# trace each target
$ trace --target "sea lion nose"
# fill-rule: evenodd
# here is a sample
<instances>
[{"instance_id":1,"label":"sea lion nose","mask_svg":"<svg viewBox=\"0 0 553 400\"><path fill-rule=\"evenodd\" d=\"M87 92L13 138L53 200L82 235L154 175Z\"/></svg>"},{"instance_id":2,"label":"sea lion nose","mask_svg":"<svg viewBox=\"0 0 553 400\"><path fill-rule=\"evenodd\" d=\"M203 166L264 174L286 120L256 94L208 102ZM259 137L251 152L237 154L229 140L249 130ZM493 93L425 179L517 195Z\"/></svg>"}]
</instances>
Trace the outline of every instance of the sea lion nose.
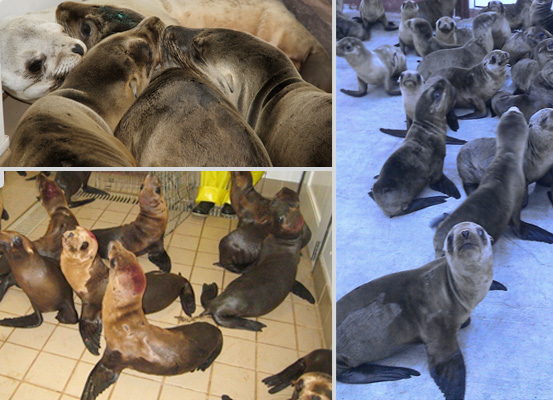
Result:
<instances>
[{"instance_id":1,"label":"sea lion nose","mask_svg":"<svg viewBox=\"0 0 553 400\"><path fill-rule=\"evenodd\" d=\"M84 56L84 51L83 47L79 44L74 44L76 45L72 48L72 52L73 52L82 56Z\"/></svg>"},{"instance_id":2,"label":"sea lion nose","mask_svg":"<svg viewBox=\"0 0 553 400\"><path fill-rule=\"evenodd\" d=\"M68 238L72 238L74 235L74 233L73 232L69 232L67 236Z\"/></svg>"},{"instance_id":3,"label":"sea lion nose","mask_svg":"<svg viewBox=\"0 0 553 400\"><path fill-rule=\"evenodd\" d=\"M467 230L465 230L461 232L464 238L467 239L469 235L469 231Z\"/></svg>"}]
</instances>

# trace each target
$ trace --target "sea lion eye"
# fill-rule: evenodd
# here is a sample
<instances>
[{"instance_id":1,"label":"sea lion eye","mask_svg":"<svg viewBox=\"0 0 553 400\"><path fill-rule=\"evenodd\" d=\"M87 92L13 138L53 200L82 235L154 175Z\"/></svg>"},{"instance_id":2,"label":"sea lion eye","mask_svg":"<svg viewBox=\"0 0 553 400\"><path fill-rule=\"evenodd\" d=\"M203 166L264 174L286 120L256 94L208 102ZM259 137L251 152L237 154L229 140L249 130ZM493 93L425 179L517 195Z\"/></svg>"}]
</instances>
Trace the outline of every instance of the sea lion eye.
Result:
<instances>
[{"instance_id":1,"label":"sea lion eye","mask_svg":"<svg viewBox=\"0 0 553 400\"><path fill-rule=\"evenodd\" d=\"M140 189L141 190L143 190L144 186L145 185L141 184Z\"/></svg>"},{"instance_id":2,"label":"sea lion eye","mask_svg":"<svg viewBox=\"0 0 553 400\"><path fill-rule=\"evenodd\" d=\"M13 239L13 243L14 247L21 247L23 243L22 244L22 240L21 237L17 236L16 235Z\"/></svg>"},{"instance_id":3,"label":"sea lion eye","mask_svg":"<svg viewBox=\"0 0 553 400\"><path fill-rule=\"evenodd\" d=\"M115 266L116 262L115 258L112 258L110 261L110 265L113 269Z\"/></svg>"},{"instance_id":4,"label":"sea lion eye","mask_svg":"<svg viewBox=\"0 0 553 400\"><path fill-rule=\"evenodd\" d=\"M494 56L493 55L490 61L490 64L495 64L496 62L496 57Z\"/></svg>"},{"instance_id":5,"label":"sea lion eye","mask_svg":"<svg viewBox=\"0 0 553 400\"><path fill-rule=\"evenodd\" d=\"M285 219L284 216L279 216L278 221L279 224L282 224L283 223Z\"/></svg>"},{"instance_id":6,"label":"sea lion eye","mask_svg":"<svg viewBox=\"0 0 553 400\"><path fill-rule=\"evenodd\" d=\"M43 60L36 60L30 64L27 69L28 69L29 72L34 73L41 71L43 64Z\"/></svg>"},{"instance_id":7,"label":"sea lion eye","mask_svg":"<svg viewBox=\"0 0 553 400\"><path fill-rule=\"evenodd\" d=\"M155 192L156 194L160 194L161 193L161 189L158 187L156 187Z\"/></svg>"},{"instance_id":8,"label":"sea lion eye","mask_svg":"<svg viewBox=\"0 0 553 400\"><path fill-rule=\"evenodd\" d=\"M441 92L437 90L433 92L433 96L435 100L439 100L441 97Z\"/></svg>"},{"instance_id":9,"label":"sea lion eye","mask_svg":"<svg viewBox=\"0 0 553 400\"><path fill-rule=\"evenodd\" d=\"M478 228L477 231L478 235L482 238L484 238L485 237L483 229Z\"/></svg>"},{"instance_id":10,"label":"sea lion eye","mask_svg":"<svg viewBox=\"0 0 553 400\"><path fill-rule=\"evenodd\" d=\"M92 29L90 25L88 23L84 22L83 23L81 27L81 31L82 35L86 38L90 37L92 33Z\"/></svg>"},{"instance_id":11,"label":"sea lion eye","mask_svg":"<svg viewBox=\"0 0 553 400\"><path fill-rule=\"evenodd\" d=\"M447 238L447 247L449 252L451 252L453 248L453 235L449 235Z\"/></svg>"},{"instance_id":12,"label":"sea lion eye","mask_svg":"<svg viewBox=\"0 0 553 400\"><path fill-rule=\"evenodd\" d=\"M83 242L83 244L81 246L80 250L85 250L89 247L89 243L87 242Z\"/></svg>"},{"instance_id":13,"label":"sea lion eye","mask_svg":"<svg viewBox=\"0 0 553 400\"><path fill-rule=\"evenodd\" d=\"M345 49L347 50L345 51L351 51L352 50L352 46L350 45L346 45Z\"/></svg>"},{"instance_id":14,"label":"sea lion eye","mask_svg":"<svg viewBox=\"0 0 553 400\"><path fill-rule=\"evenodd\" d=\"M549 41L547 45L547 49L550 50L552 50L553 48L553 41Z\"/></svg>"}]
</instances>

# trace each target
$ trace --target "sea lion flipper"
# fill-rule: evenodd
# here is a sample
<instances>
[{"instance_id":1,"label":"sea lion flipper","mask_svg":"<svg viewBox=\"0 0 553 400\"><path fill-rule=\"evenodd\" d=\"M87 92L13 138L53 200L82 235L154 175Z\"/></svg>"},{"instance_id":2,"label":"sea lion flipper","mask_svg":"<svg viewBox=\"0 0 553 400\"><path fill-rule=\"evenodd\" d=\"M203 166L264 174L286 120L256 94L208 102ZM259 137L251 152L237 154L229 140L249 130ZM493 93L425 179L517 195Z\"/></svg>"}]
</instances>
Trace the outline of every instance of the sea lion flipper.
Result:
<instances>
[{"instance_id":1,"label":"sea lion flipper","mask_svg":"<svg viewBox=\"0 0 553 400\"><path fill-rule=\"evenodd\" d=\"M207 310L210 301L217 297L218 291L218 287L216 283L206 284L204 283L202 287L202 291L201 295L200 300L202 307Z\"/></svg>"},{"instance_id":2,"label":"sea lion flipper","mask_svg":"<svg viewBox=\"0 0 553 400\"><path fill-rule=\"evenodd\" d=\"M192 316L196 309L195 296L193 288L188 280L182 284L183 286L179 294L180 302L181 300L181 305L186 315L190 317Z\"/></svg>"},{"instance_id":3,"label":"sea lion flipper","mask_svg":"<svg viewBox=\"0 0 553 400\"><path fill-rule=\"evenodd\" d=\"M41 313L39 309L33 304L32 305L35 312L31 314L25 316L13 318L7 318L0 320L0 326L4 326L24 328L31 328L40 326L43 322L43 318Z\"/></svg>"},{"instance_id":4,"label":"sea lion flipper","mask_svg":"<svg viewBox=\"0 0 553 400\"><path fill-rule=\"evenodd\" d=\"M361 97L367 94L367 90L368 86L367 83L358 78L358 82L359 90L357 91L345 89L340 89L341 92L347 95L354 97Z\"/></svg>"},{"instance_id":5,"label":"sea lion flipper","mask_svg":"<svg viewBox=\"0 0 553 400\"><path fill-rule=\"evenodd\" d=\"M467 143L467 142L468 141L464 140L449 136L446 136L446 144L453 145L463 145Z\"/></svg>"},{"instance_id":6,"label":"sea lion flipper","mask_svg":"<svg viewBox=\"0 0 553 400\"><path fill-rule=\"evenodd\" d=\"M386 134L396 137L401 138L405 138L407 133L407 130L395 129L380 128L380 131Z\"/></svg>"},{"instance_id":7,"label":"sea lion flipper","mask_svg":"<svg viewBox=\"0 0 553 400\"><path fill-rule=\"evenodd\" d=\"M245 318L234 316L222 315L218 313L213 313L213 318L217 324L228 328L249 330L250 331L261 332L266 325L260 322L256 321L249 320Z\"/></svg>"},{"instance_id":8,"label":"sea lion flipper","mask_svg":"<svg viewBox=\"0 0 553 400\"><path fill-rule=\"evenodd\" d=\"M171 271L171 261L169 256L165 250L162 250L164 251L158 253L150 252L148 255L148 259L157 266L163 271L167 273Z\"/></svg>"},{"instance_id":9,"label":"sea lion flipper","mask_svg":"<svg viewBox=\"0 0 553 400\"><path fill-rule=\"evenodd\" d=\"M463 329L469 326L471 322L471 318L470 317L461 325L460 329Z\"/></svg>"},{"instance_id":10,"label":"sea lion flipper","mask_svg":"<svg viewBox=\"0 0 553 400\"><path fill-rule=\"evenodd\" d=\"M497 291L495 290L507 291L507 289L504 285L497 281L493 280L491 285L489 291Z\"/></svg>"},{"instance_id":11,"label":"sea lion flipper","mask_svg":"<svg viewBox=\"0 0 553 400\"><path fill-rule=\"evenodd\" d=\"M459 124L457 116L454 112L453 108L446 116L447 125L454 131L456 132L459 128Z\"/></svg>"},{"instance_id":12,"label":"sea lion flipper","mask_svg":"<svg viewBox=\"0 0 553 400\"><path fill-rule=\"evenodd\" d=\"M1 218L4 220L9 220L9 216L8 212L4 209L2 210L2 214Z\"/></svg>"},{"instance_id":13,"label":"sea lion flipper","mask_svg":"<svg viewBox=\"0 0 553 400\"><path fill-rule=\"evenodd\" d=\"M479 184L475 183L463 183L463 187L467 196L471 194L473 192L478 188Z\"/></svg>"},{"instance_id":14,"label":"sea lion flipper","mask_svg":"<svg viewBox=\"0 0 553 400\"><path fill-rule=\"evenodd\" d=\"M442 173L442 176L435 182L429 185L432 189L440 192L452 197L456 199L460 199L460 194L454 183Z\"/></svg>"},{"instance_id":15,"label":"sea lion flipper","mask_svg":"<svg viewBox=\"0 0 553 400\"><path fill-rule=\"evenodd\" d=\"M410 378L412 376L418 376L421 374L417 371L409 368L384 366L372 364L363 364L354 368L350 368L340 373L337 377L337 381L344 383L359 384L364 384L377 382L401 380Z\"/></svg>"},{"instance_id":16,"label":"sea lion flipper","mask_svg":"<svg viewBox=\"0 0 553 400\"><path fill-rule=\"evenodd\" d=\"M111 353L106 349L102 358L96 365L89 375L81 396L81 400L95 400L100 394L117 380L122 367L119 353Z\"/></svg>"},{"instance_id":17,"label":"sea lion flipper","mask_svg":"<svg viewBox=\"0 0 553 400\"><path fill-rule=\"evenodd\" d=\"M301 358L277 374L267 377L261 381L264 383L270 388L268 392L272 394L279 392L292 384L292 382L300 377L304 372L306 367L304 359Z\"/></svg>"},{"instance_id":18,"label":"sea lion flipper","mask_svg":"<svg viewBox=\"0 0 553 400\"><path fill-rule=\"evenodd\" d=\"M68 204L69 208L75 208L92 202L96 200L95 198L88 198L90 199L86 199L74 201L70 201Z\"/></svg>"},{"instance_id":19,"label":"sea lion flipper","mask_svg":"<svg viewBox=\"0 0 553 400\"><path fill-rule=\"evenodd\" d=\"M519 238L529 241L534 241L543 242L551 244L553 243L553 234L538 226L524 222L521 219L519 232L515 232Z\"/></svg>"},{"instance_id":20,"label":"sea lion flipper","mask_svg":"<svg viewBox=\"0 0 553 400\"><path fill-rule=\"evenodd\" d=\"M0 301L2 301L4 296L7 291L11 286L16 285L16 281L15 278L11 272L4 276L4 277L0 283Z\"/></svg>"},{"instance_id":21,"label":"sea lion flipper","mask_svg":"<svg viewBox=\"0 0 553 400\"><path fill-rule=\"evenodd\" d=\"M297 296L307 301L312 304L314 304L315 300L313 296L309 290L300 282L296 280L293 285L291 292Z\"/></svg>"},{"instance_id":22,"label":"sea lion flipper","mask_svg":"<svg viewBox=\"0 0 553 400\"><path fill-rule=\"evenodd\" d=\"M439 346L427 346L427 350L430 360L429 364L430 374L444 395L447 400L464 399L465 389L466 371L463 357L456 340L455 341L456 351L447 358ZM436 354L433 352L439 352Z\"/></svg>"},{"instance_id":23,"label":"sea lion flipper","mask_svg":"<svg viewBox=\"0 0 553 400\"><path fill-rule=\"evenodd\" d=\"M417 198L412 201L409 205L400 215L404 215L409 214L413 212L421 210L428 207L444 203L447 199L447 196L433 196L435 197L423 198Z\"/></svg>"},{"instance_id":24,"label":"sea lion flipper","mask_svg":"<svg viewBox=\"0 0 553 400\"><path fill-rule=\"evenodd\" d=\"M100 344L100 340L102 329L102 324L101 319L93 320L85 320L81 318L79 322L79 331L84 344L87 349L91 353L95 355L99 355Z\"/></svg>"}]
</instances>

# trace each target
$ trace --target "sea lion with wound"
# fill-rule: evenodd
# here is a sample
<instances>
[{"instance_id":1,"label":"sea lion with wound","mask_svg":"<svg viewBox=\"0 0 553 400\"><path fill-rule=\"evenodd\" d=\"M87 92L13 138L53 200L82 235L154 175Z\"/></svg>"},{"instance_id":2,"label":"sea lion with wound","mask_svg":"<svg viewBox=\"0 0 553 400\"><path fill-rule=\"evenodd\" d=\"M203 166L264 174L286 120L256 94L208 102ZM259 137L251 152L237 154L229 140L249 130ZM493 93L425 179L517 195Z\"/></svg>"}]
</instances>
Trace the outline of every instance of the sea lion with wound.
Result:
<instances>
[{"instance_id":1,"label":"sea lion with wound","mask_svg":"<svg viewBox=\"0 0 553 400\"><path fill-rule=\"evenodd\" d=\"M142 310L143 298L147 280L135 255L124 248L119 241L110 242L109 257L109 277L102 305L102 316L106 341L106 348L100 360L93 369L87 379L81 398L83 400L93 400L116 381L123 369L130 368L143 373L167 376L176 375L197 370L206 370L221 352L223 341L222 333L218 328L208 323L200 322L164 329L149 323Z\"/></svg>"}]
</instances>

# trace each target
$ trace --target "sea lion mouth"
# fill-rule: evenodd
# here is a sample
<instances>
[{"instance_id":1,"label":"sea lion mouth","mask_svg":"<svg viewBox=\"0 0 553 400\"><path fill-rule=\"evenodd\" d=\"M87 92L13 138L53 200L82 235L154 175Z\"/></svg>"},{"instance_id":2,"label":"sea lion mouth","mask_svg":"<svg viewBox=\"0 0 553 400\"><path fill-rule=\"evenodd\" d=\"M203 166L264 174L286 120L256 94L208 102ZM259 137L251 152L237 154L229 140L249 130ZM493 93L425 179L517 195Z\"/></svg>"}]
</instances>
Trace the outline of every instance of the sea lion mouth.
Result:
<instances>
[{"instance_id":1,"label":"sea lion mouth","mask_svg":"<svg viewBox=\"0 0 553 400\"><path fill-rule=\"evenodd\" d=\"M440 31L444 32L445 33L449 33L453 31L454 27L453 26L449 26L448 25L440 27Z\"/></svg>"}]
</instances>

